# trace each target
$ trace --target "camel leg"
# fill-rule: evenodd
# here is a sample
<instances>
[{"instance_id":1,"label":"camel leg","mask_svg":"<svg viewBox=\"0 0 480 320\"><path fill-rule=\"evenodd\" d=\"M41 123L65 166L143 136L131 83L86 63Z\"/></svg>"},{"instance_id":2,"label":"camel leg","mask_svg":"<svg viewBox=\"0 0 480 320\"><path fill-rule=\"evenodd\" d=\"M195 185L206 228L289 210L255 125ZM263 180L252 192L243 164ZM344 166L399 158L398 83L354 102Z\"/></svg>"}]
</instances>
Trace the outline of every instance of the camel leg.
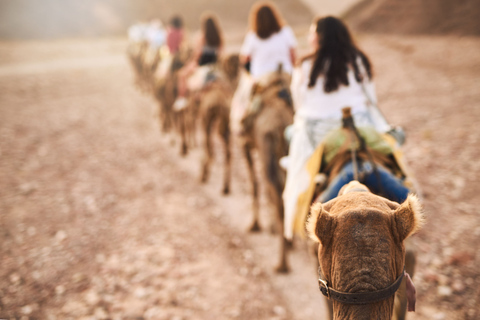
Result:
<instances>
[{"instance_id":1,"label":"camel leg","mask_svg":"<svg viewBox=\"0 0 480 320\"><path fill-rule=\"evenodd\" d=\"M207 114L204 120L204 131L205 135L204 140L204 156L202 168L201 182L206 183L209 177L210 169L211 162L213 158L213 151L211 137L211 133L213 125L213 118Z\"/></svg>"},{"instance_id":2,"label":"camel leg","mask_svg":"<svg viewBox=\"0 0 480 320\"><path fill-rule=\"evenodd\" d=\"M222 121L220 124L220 133L222 137L224 142L225 152L224 176L223 189L223 194L226 195L230 193L231 168L231 161L230 138L229 117L228 112L223 115Z\"/></svg>"},{"instance_id":3,"label":"camel leg","mask_svg":"<svg viewBox=\"0 0 480 320\"><path fill-rule=\"evenodd\" d=\"M179 125L180 129L181 147L180 156L184 156L188 154L188 148L186 138L186 125L185 120L186 122L186 117L185 110L183 110L178 113Z\"/></svg>"},{"instance_id":4,"label":"camel leg","mask_svg":"<svg viewBox=\"0 0 480 320\"><path fill-rule=\"evenodd\" d=\"M289 269L287 261L287 249L288 245L287 241L284 236L284 229L283 218L284 214L283 203L280 195L279 199L280 205L277 204L278 217L282 220L280 221L279 222L280 228L280 232L279 236L280 240L280 259L279 264L276 268L277 273L288 273Z\"/></svg>"},{"instance_id":5,"label":"camel leg","mask_svg":"<svg viewBox=\"0 0 480 320\"><path fill-rule=\"evenodd\" d=\"M271 197L275 206L276 212L276 224L279 230L280 246L280 259L279 264L276 269L277 272L282 273L288 273L289 269L287 261L287 251L289 244L287 240L284 236L284 209L282 195L284 182L283 184L280 178L280 168L277 166L278 171L275 177L270 176L269 178L271 186ZM271 159L270 164L278 163L274 154L270 154ZM272 167L268 170L272 173Z\"/></svg>"},{"instance_id":6,"label":"camel leg","mask_svg":"<svg viewBox=\"0 0 480 320\"><path fill-rule=\"evenodd\" d=\"M404 278L395 296L394 310L393 319L396 320L406 320L407 307L406 286L406 282ZM405 256L405 268L407 273L413 278L416 261L415 252L409 247L407 242L407 246Z\"/></svg>"},{"instance_id":7,"label":"camel leg","mask_svg":"<svg viewBox=\"0 0 480 320\"><path fill-rule=\"evenodd\" d=\"M258 184L257 179L255 173L253 160L251 152L252 150L251 146L247 143L245 143L243 148L245 157L247 161L247 165L249 173L251 183L252 183L253 208L253 221L249 229L250 232L257 232L261 230L259 223L259 195Z\"/></svg>"}]
</instances>

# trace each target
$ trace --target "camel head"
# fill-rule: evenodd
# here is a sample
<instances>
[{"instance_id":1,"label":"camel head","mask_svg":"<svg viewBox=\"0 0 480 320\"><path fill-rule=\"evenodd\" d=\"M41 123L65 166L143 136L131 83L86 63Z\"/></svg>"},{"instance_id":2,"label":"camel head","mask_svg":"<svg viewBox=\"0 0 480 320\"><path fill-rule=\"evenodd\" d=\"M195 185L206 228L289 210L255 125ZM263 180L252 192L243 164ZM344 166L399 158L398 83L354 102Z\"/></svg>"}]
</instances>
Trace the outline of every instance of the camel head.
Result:
<instances>
[{"instance_id":1,"label":"camel head","mask_svg":"<svg viewBox=\"0 0 480 320\"><path fill-rule=\"evenodd\" d=\"M240 66L239 55L237 54L230 54L223 59L221 63L221 66L224 72L228 79L231 83L235 83L238 79L240 71Z\"/></svg>"},{"instance_id":2,"label":"camel head","mask_svg":"<svg viewBox=\"0 0 480 320\"><path fill-rule=\"evenodd\" d=\"M355 180L343 187L339 193L338 197L324 204L316 203L311 207L311 214L307 224L308 235L315 241L319 243L318 256L322 278L327 282L328 286L338 292L351 293L375 292L386 288L395 283L403 273L405 256L404 240L418 230L423 222L423 215L418 198L412 194L401 204L387 200L370 192L369 189ZM348 304L333 300L334 319L391 319L394 301L394 294L384 300L365 304Z\"/></svg>"}]
</instances>

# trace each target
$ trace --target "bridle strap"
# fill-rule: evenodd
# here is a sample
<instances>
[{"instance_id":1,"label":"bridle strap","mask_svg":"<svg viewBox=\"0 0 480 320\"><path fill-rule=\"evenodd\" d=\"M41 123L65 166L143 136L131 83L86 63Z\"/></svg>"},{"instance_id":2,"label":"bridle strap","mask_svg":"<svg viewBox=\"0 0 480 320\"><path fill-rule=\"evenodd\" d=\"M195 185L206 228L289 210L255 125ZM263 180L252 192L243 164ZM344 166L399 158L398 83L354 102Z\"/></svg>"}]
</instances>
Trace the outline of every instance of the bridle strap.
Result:
<instances>
[{"instance_id":1,"label":"bridle strap","mask_svg":"<svg viewBox=\"0 0 480 320\"><path fill-rule=\"evenodd\" d=\"M369 191L363 188L351 188L353 189L349 189L349 190L343 194L346 194L352 192L369 192Z\"/></svg>"},{"instance_id":2,"label":"bridle strap","mask_svg":"<svg viewBox=\"0 0 480 320\"><path fill-rule=\"evenodd\" d=\"M345 293L337 291L329 287L327 281L323 280L319 277L319 287L322 294L327 297L345 304L354 304L361 305L366 304L373 303L385 300L393 296L400 286L401 283L405 274L405 266L402 272L397 278L396 281L387 288L376 291L371 292L351 293Z\"/></svg>"}]
</instances>

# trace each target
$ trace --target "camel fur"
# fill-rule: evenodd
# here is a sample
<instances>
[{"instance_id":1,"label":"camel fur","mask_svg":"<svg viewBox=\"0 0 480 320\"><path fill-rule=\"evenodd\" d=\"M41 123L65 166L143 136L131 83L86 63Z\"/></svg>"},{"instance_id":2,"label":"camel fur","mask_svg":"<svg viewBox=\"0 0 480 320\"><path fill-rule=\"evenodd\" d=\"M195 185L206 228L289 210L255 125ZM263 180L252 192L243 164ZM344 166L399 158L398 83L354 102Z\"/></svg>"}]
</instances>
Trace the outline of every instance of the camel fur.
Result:
<instances>
[{"instance_id":1,"label":"camel fur","mask_svg":"<svg viewBox=\"0 0 480 320\"><path fill-rule=\"evenodd\" d=\"M363 185L354 180L342 188L338 197L324 204L316 203L311 207L311 213L306 226L310 238L319 243L318 252L318 259L324 279L328 281L329 286L338 291L351 293L375 291L388 287L402 272L406 262L404 241L410 236L421 228L424 220L421 206L417 197L411 193L402 205L373 194ZM348 305L333 300L333 319L358 319L392 319L394 308L394 296L383 301L365 305Z\"/></svg>"},{"instance_id":2,"label":"camel fur","mask_svg":"<svg viewBox=\"0 0 480 320\"><path fill-rule=\"evenodd\" d=\"M259 218L259 194L258 183L252 154L253 150L257 150L260 164L266 184L268 196L275 209L279 235L281 241L280 258L279 264L276 268L278 272L288 272L288 267L286 257L287 243L283 236L283 220L284 210L282 197L282 193L285 185L286 173L279 165L279 159L288 154L288 145L285 139L284 134L285 128L293 122L293 109L290 103L279 96L279 92L289 89L290 77L280 71L272 75L267 84L254 86L253 94L260 94L262 101L260 109L253 115L252 120L253 124L250 128L244 132L242 144L243 150L247 163L250 179L252 186L253 208L253 221L249 231L260 231Z\"/></svg>"},{"instance_id":3,"label":"camel fur","mask_svg":"<svg viewBox=\"0 0 480 320\"><path fill-rule=\"evenodd\" d=\"M224 145L225 155L224 163L225 167L224 171L223 194L228 194L230 190L231 166L230 108L231 100L238 81L239 69L239 60L238 55L230 55L220 62L220 71L216 73L217 79L205 87L199 95L198 111L193 107L190 112L195 113L192 119L196 119L198 113L198 118L201 123L201 127L204 138L204 155L202 163L202 169L201 182L205 183L208 179L210 174L210 168L213 158L212 132L216 122L218 126L218 132Z\"/></svg>"}]
</instances>

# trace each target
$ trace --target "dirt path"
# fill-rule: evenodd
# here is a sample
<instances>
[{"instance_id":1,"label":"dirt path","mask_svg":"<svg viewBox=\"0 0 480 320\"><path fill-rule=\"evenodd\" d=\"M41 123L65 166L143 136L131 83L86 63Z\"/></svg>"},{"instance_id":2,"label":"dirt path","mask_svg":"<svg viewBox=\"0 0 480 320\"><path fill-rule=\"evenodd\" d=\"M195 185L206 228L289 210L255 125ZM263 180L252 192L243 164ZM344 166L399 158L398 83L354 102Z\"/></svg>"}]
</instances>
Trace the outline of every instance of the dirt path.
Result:
<instances>
[{"instance_id":1,"label":"dirt path","mask_svg":"<svg viewBox=\"0 0 480 320\"><path fill-rule=\"evenodd\" d=\"M123 41L106 65L101 55L104 44L91 46L101 57L75 57L70 63L31 61L32 72L16 74L9 72L13 67L5 66L0 80L1 130L1 228L2 246L0 318L28 316L34 319L78 319L93 315L98 319L233 319L285 319L291 316L281 294L272 289L266 270L258 266L251 249L240 232L226 225L222 207L200 188L189 172L184 170L166 142L161 140L153 114L154 103L134 90L123 50ZM82 44L70 48L74 52L82 48Z\"/></svg>"},{"instance_id":2,"label":"dirt path","mask_svg":"<svg viewBox=\"0 0 480 320\"><path fill-rule=\"evenodd\" d=\"M298 240L290 257L293 272L287 276L273 274L279 241L268 233L250 235L244 232L250 221L250 200L245 167L238 151L234 150L233 195L220 197L221 168L219 159L208 186L198 184L200 150L195 150L185 160L178 157L178 146L170 146L171 138L159 134L154 101L133 88L131 73L124 54L125 43L119 39L0 44L0 255L0 318L53 319L318 319L324 314L323 302L316 288L313 262ZM379 97L388 119L407 128L408 140L405 150L423 190L428 219L427 227L416 238L419 266L415 279L418 292L418 312L408 319L475 319L479 318L480 278L476 267L480 262L480 253L474 244L480 241L479 197L480 185L479 147L480 132L476 123L480 119L479 40L470 38L423 38L362 36L359 41L375 63ZM268 227L269 213L264 202L261 220L263 226Z\"/></svg>"}]
</instances>

